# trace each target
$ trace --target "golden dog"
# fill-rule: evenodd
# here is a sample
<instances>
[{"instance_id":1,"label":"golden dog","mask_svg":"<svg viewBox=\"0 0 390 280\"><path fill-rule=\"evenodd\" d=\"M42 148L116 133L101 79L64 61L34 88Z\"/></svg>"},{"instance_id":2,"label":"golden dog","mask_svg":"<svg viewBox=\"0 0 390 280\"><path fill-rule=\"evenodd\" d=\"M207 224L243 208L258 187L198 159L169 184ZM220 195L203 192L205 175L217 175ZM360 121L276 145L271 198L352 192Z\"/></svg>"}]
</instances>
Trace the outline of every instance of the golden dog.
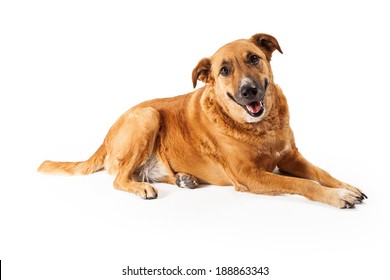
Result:
<instances>
[{"instance_id":1,"label":"golden dog","mask_svg":"<svg viewBox=\"0 0 390 280\"><path fill-rule=\"evenodd\" d=\"M60 162L44 161L39 168L39 172L66 174L88 174L104 169L115 176L114 185L116 189L134 193L143 198L152 199L157 197L157 190L149 183L156 182L176 184L180 187L194 188L200 183L219 185L233 185L237 191L244 191L259 194L296 194L340 208L350 208L368 197L355 187L337 180L321 169L308 162L298 151L289 122L288 105L280 87L275 84L270 65L272 53L276 50L282 53L280 46L275 38L266 34L257 34L248 39L235 41L222 47L212 57L202 59L191 73L194 89L198 80L204 82L205 86L190 93L172 98L157 99L144 102L130 109L119 118L110 129L102 145L86 162ZM276 167L283 172L297 177L286 176L272 173Z\"/></svg>"}]
</instances>

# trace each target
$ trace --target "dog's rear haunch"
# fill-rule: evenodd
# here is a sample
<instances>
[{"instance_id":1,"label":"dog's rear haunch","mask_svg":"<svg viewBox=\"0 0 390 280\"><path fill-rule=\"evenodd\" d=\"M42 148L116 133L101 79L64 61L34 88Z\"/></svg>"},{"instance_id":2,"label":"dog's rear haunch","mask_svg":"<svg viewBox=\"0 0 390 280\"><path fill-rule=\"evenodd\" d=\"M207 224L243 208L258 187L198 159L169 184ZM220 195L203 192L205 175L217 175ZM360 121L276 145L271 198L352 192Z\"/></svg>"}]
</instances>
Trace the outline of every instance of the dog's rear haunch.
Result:
<instances>
[{"instance_id":1,"label":"dog's rear haunch","mask_svg":"<svg viewBox=\"0 0 390 280\"><path fill-rule=\"evenodd\" d=\"M259 194L300 194L310 199L341 208L350 208L368 198L359 189L335 179L326 172L307 161L298 151L289 122L288 105L280 87L275 84L270 64L272 55L275 50L282 51L277 40L269 34L257 34L248 39L241 39L225 45L210 57L201 59L191 74L194 88L199 80L206 85L188 94L170 98L157 99L144 102L132 108L125 113L114 123L99 149L86 162L61 162L45 161L39 168L40 172L59 174L88 174L104 169L115 176L114 185L116 189L134 193L143 198L149 199L157 197L157 191L150 183L161 182L191 188L195 187L200 183L219 185L233 185L237 191L244 191ZM284 173L295 176L283 176L272 172L277 167Z\"/></svg>"}]
</instances>

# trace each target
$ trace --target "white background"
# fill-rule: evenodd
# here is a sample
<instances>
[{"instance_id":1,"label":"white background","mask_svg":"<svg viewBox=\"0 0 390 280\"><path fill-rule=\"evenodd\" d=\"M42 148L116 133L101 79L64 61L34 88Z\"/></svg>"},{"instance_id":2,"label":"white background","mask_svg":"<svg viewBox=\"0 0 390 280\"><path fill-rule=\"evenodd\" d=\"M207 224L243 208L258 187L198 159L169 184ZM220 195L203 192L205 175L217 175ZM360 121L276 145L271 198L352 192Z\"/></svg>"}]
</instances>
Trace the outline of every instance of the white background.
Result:
<instances>
[{"instance_id":1,"label":"white background","mask_svg":"<svg viewBox=\"0 0 390 280\"><path fill-rule=\"evenodd\" d=\"M3 279L147 279L151 278L122 276L122 268L128 266L202 268L215 271L216 266L270 266L269 277L247 276L241 279L382 279L389 276L387 256L390 249L388 204L389 188L389 71L388 4L384 1L227 1L88 1L84 0L52 1L4 1L0 2L0 120L1 124L0 255ZM159 196L158 200L144 201L133 195L113 190L113 178L104 172L84 177L52 177L36 173L36 169L44 159L77 161L87 159L99 146L112 123L127 109L144 100L181 94L191 91L191 71L201 58L212 55L220 45L261 32L272 34L278 39L284 54L275 53L272 62L276 82L282 86L290 104L291 122L300 151L310 160L338 178L360 187L369 197L365 204L350 210L341 210L296 196L262 196L235 192L232 187L211 186L189 191L168 185L157 185ZM234 279L210 274L202 277L182 277L177 279ZM176 279L171 277L157 277L154 279Z\"/></svg>"}]
</instances>

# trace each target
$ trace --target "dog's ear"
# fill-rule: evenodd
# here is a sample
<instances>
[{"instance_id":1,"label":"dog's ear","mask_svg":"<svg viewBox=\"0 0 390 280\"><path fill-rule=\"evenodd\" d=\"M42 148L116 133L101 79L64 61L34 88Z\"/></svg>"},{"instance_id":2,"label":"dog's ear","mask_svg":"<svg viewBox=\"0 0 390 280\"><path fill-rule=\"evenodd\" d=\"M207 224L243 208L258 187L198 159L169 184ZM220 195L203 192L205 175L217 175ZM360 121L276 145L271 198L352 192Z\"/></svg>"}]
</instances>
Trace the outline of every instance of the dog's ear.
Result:
<instances>
[{"instance_id":1,"label":"dog's ear","mask_svg":"<svg viewBox=\"0 0 390 280\"><path fill-rule=\"evenodd\" d=\"M194 69L192 73L192 77L193 87L195 88L197 84L197 80L199 80L205 83L208 83L211 79L210 80L211 74L211 62L209 58L202 58L204 59L200 60L196 67Z\"/></svg>"},{"instance_id":2,"label":"dog's ear","mask_svg":"<svg viewBox=\"0 0 390 280\"><path fill-rule=\"evenodd\" d=\"M261 33L252 36L250 40L254 43L263 51L266 56L267 60L270 61L272 56L272 53L276 50L283 54L278 42L273 36L267 34Z\"/></svg>"}]
</instances>

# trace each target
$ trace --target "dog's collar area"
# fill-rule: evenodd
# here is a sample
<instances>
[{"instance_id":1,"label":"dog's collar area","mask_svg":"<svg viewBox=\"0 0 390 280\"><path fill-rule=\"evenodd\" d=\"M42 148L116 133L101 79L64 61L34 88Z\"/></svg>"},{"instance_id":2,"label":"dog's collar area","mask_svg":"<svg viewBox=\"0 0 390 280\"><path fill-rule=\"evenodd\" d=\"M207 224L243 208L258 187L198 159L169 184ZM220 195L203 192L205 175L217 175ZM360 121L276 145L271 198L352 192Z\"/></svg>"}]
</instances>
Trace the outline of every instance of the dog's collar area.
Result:
<instances>
[{"instance_id":1,"label":"dog's collar area","mask_svg":"<svg viewBox=\"0 0 390 280\"><path fill-rule=\"evenodd\" d=\"M238 102L237 101L230 92L227 92L227 96L237 104L244 108L247 113L251 116L256 118L261 116L264 112L264 101L262 98L261 100L252 102L248 104L243 105Z\"/></svg>"}]
</instances>

